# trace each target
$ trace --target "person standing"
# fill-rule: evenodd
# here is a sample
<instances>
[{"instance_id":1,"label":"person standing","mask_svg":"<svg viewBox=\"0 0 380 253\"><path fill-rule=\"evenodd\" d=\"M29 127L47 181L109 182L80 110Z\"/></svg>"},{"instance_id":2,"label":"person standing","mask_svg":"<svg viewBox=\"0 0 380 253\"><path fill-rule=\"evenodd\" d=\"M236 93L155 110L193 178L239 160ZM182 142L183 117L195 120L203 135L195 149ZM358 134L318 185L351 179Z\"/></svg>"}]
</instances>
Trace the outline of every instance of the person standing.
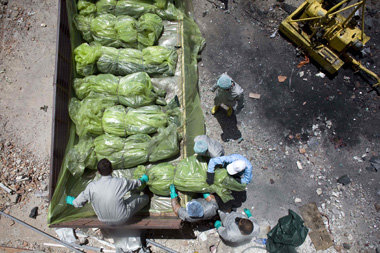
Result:
<instances>
[{"instance_id":1,"label":"person standing","mask_svg":"<svg viewBox=\"0 0 380 253\"><path fill-rule=\"evenodd\" d=\"M216 89L217 91L216 95L214 99L214 106L211 111L213 115L217 112L221 104L225 104L228 108L227 112L227 116L230 117L235 109L238 114L244 106L244 98L243 94L244 90L229 76L224 72L219 78L216 84L210 89L214 92Z\"/></svg>"}]
</instances>

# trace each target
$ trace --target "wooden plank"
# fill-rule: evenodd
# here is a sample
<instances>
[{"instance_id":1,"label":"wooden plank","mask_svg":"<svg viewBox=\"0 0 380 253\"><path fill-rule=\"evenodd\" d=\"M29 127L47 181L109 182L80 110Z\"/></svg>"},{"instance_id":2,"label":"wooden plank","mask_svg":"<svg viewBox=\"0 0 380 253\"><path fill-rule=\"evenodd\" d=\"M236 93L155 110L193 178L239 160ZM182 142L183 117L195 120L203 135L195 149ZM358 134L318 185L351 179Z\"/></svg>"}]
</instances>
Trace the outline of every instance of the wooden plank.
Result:
<instances>
[{"instance_id":1,"label":"wooden plank","mask_svg":"<svg viewBox=\"0 0 380 253\"><path fill-rule=\"evenodd\" d=\"M52 225L49 227L60 227L83 228L111 228L111 227L135 229L180 229L182 226L182 221L177 217L168 217L159 216L155 217L151 217L145 218L137 217L129 222L128 223L116 226L110 226L106 224L101 222L96 218L84 218L68 222L64 222Z\"/></svg>"},{"instance_id":2,"label":"wooden plank","mask_svg":"<svg viewBox=\"0 0 380 253\"><path fill-rule=\"evenodd\" d=\"M4 246L0 246L0 252L10 253L25 252L32 252L32 251L28 249L18 248L8 247Z\"/></svg>"},{"instance_id":3,"label":"wooden plank","mask_svg":"<svg viewBox=\"0 0 380 253\"><path fill-rule=\"evenodd\" d=\"M326 229L321 215L319 211L315 202L314 202L303 205L299 208L300 210L306 226L310 229L309 235L313 243L316 250L325 250L332 246L333 242L331 236Z\"/></svg>"}]
</instances>

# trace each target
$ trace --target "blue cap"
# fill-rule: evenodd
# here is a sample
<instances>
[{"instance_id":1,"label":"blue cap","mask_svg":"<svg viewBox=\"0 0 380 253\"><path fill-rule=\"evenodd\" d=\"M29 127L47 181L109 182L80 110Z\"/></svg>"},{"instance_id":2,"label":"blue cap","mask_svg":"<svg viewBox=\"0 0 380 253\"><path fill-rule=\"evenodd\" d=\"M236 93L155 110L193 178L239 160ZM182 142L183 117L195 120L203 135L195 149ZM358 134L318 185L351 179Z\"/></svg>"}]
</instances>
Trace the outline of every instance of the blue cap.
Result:
<instances>
[{"instance_id":1,"label":"blue cap","mask_svg":"<svg viewBox=\"0 0 380 253\"><path fill-rule=\"evenodd\" d=\"M204 211L202 205L198 202L193 200L193 201L188 202L186 208L188 215L191 217L199 218L203 216L204 215Z\"/></svg>"},{"instance_id":2,"label":"blue cap","mask_svg":"<svg viewBox=\"0 0 380 253\"><path fill-rule=\"evenodd\" d=\"M194 152L200 154L201 154L205 153L208 149L208 145L205 141L201 140L197 141L196 141L194 145Z\"/></svg>"},{"instance_id":3,"label":"blue cap","mask_svg":"<svg viewBox=\"0 0 380 253\"><path fill-rule=\"evenodd\" d=\"M223 89L228 89L230 88L232 84L232 80L231 79L228 75L224 74L222 74L218 80L217 83L218 86Z\"/></svg>"}]
</instances>

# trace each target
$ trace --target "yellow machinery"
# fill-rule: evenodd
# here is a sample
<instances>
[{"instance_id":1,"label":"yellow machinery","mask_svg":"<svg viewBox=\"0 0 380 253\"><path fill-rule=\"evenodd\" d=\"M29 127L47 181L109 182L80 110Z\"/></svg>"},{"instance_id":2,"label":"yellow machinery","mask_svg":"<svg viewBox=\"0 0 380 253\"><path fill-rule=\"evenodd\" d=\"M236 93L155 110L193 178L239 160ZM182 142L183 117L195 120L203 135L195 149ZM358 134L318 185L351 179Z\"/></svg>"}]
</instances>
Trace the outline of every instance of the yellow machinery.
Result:
<instances>
[{"instance_id":1,"label":"yellow machinery","mask_svg":"<svg viewBox=\"0 0 380 253\"><path fill-rule=\"evenodd\" d=\"M334 6L330 7L329 2L322 0L307 0L302 4L289 16L280 24L280 31L287 37L305 51L329 73L333 74L341 68L344 63L351 63L354 69L363 71L376 80L376 82L372 87L380 86L380 79L376 74L366 68L358 61L353 58L348 52L354 50L361 50L370 38L364 32L364 20L365 0L362 0L350 5L351 0L344 0ZM353 19L355 14L361 7L361 30ZM352 8L352 11L347 18L340 13L347 11Z\"/></svg>"}]
</instances>

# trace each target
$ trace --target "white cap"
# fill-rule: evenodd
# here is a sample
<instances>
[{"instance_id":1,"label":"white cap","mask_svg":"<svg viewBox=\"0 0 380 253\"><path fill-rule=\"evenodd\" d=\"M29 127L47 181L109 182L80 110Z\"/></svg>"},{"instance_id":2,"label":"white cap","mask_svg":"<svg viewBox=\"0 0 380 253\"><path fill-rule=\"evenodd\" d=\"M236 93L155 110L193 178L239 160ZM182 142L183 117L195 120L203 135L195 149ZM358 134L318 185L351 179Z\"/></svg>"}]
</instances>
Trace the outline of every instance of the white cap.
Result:
<instances>
[{"instance_id":1,"label":"white cap","mask_svg":"<svg viewBox=\"0 0 380 253\"><path fill-rule=\"evenodd\" d=\"M234 175L244 170L247 166L246 162L243 160L237 160L233 162L229 164L228 164L226 168L228 173L231 175Z\"/></svg>"}]
</instances>

